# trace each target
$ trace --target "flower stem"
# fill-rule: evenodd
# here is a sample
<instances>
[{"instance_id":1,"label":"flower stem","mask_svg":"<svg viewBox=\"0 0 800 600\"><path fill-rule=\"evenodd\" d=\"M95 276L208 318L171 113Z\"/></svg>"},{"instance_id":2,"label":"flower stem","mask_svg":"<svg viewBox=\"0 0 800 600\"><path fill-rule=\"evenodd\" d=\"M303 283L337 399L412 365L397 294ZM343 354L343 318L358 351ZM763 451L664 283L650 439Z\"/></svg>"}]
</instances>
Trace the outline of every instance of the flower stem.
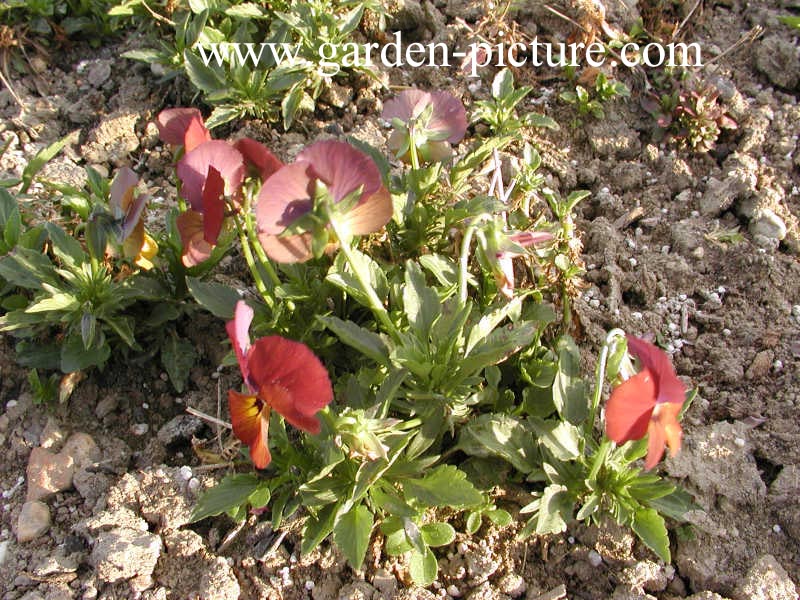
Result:
<instances>
[{"instance_id":1,"label":"flower stem","mask_svg":"<svg viewBox=\"0 0 800 600\"><path fill-rule=\"evenodd\" d=\"M625 332L618 328L615 328L608 333L601 350L601 353L596 367L595 378L595 387L588 420L586 421L585 430L587 437L590 437L593 429L596 416L601 400L608 358L611 346L615 342L616 338L625 337Z\"/></svg>"},{"instance_id":2,"label":"flower stem","mask_svg":"<svg viewBox=\"0 0 800 600\"><path fill-rule=\"evenodd\" d=\"M261 264L274 285L277 286L282 283L271 261L267 255L258 239L254 226L252 215L249 213L245 215L245 225L248 239L252 245Z\"/></svg>"},{"instance_id":3,"label":"flower stem","mask_svg":"<svg viewBox=\"0 0 800 600\"><path fill-rule=\"evenodd\" d=\"M487 213L483 213L474 218L466 230L462 242L460 256L459 283L459 300L462 307L466 304L467 296L467 285L469 258L469 251L472 239L476 232L478 226L481 222L489 220L493 217Z\"/></svg>"},{"instance_id":4,"label":"flower stem","mask_svg":"<svg viewBox=\"0 0 800 600\"><path fill-rule=\"evenodd\" d=\"M263 280L259 267L254 260L249 241L247 237L245 227L238 216L234 216L234 218L242 249L243 254L250 271L253 277L256 288L269 307L272 306L273 297Z\"/></svg>"},{"instance_id":5,"label":"flower stem","mask_svg":"<svg viewBox=\"0 0 800 600\"><path fill-rule=\"evenodd\" d=\"M387 311L371 284L364 277L354 257L348 236L345 236L337 224L335 216L329 212L329 222L331 227L343 253L353 273L369 301L369 307L383 326L385 330L393 339L398 340L398 335L397 331L391 320Z\"/></svg>"}]
</instances>

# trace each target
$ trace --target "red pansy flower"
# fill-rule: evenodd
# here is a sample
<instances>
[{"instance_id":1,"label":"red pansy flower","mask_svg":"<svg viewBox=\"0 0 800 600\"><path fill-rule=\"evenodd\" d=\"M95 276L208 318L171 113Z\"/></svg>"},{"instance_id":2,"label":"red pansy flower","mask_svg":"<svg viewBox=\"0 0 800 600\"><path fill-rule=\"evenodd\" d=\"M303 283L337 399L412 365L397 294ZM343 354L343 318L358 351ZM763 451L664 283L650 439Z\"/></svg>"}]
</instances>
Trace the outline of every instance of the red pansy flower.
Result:
<instances>
[{"instance_id":1,"label":"red pansy flower","mask_svg":"<svg viewBox=\"0 0 800 600\"><path fill-rule=\"evenodd\" d=\"M675 455L681 447L682 429L677 418L685 400L686 389L683 383L679 380L667 355L653 344L628 334L627 339L628 351L639 360L641 370L613 389L606 407L605 415L607 436L618 444L640 439L648 434L648 448L645 464L647 470L652 469L662 458L665 445L669 447L671 456Z\"/></svg>"},{"instance_id":2,"label":"red pansy flower","mask_svg":"<svg viewBox=\"0 0 800 600\"><path fill-rule=\"evenodd\" d=\"M268 432L270 412L273 408L290 424L308 433L315 434L320 433L321 425L316 413L333 401L333 391L327 371L320 361L306 345L278 336L269 336L258 339L251 346L248 331L254 312L245 302L239 301L236 307L234 319L228 322L226 329L231 340L244 380L249 392L244 394L229 390L229 407L234 435L249 447L251 459L256 467L262 469L270 463L271 457L268 447Z\"/></svg>"},{"instance_id":3,"label":"red pansy flower","mask_svg":"<svg viewBox=\"0 0 800 600\"><path fill-rule=\"evenodd\" d=\"M326 184L335 204L360 188L362 194L353 208L337 216L337 226L352 235L361 235L378 231L391 219L393 209L390 194L384 186L377 167L371 158L347 143L329 140L315 143L302 151L294 163L282 167L265 181L260 191L255 209L260 241L270 258L279 262L304 262L312 257L311 232L281 237L285 229L313 209L316 181Z\"/></svg>"}]
</instances>

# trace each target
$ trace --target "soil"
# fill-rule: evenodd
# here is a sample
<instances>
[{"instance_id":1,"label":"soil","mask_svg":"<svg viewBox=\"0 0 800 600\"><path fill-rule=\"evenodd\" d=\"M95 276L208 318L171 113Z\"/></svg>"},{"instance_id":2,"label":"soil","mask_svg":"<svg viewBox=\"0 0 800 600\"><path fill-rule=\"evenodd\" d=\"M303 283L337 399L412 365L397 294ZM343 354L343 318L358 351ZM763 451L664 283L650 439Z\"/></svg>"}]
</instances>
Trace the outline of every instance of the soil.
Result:
<instances>
[{"instance_id":1,"label":"soil","mask_svg":"<svg viewBox=\"0 0 800 600\"><path fill-rule=\"evenodd\" d=\"M557 99L568 83L560 74L521 69L516 78L535 87L526 108L547 114L563 125L559 131L537 131L531 140L541 149L548 186L563 193L586 188L593 193L579 208L577 223L584 245L585 287L575 304L580 344L589 365L609 328L620 327L634 334L656 333L669 346L678 373L700 391L685 420L684 449L666 462L663 470L693 494L700 508L671 529L673 563L663 565L627 531L610 524L599 529L572 525L564 535L515 539L519 526L488 526L439 550L440 577L429 589L411 587L405 561L384 557L378 539L368 553L363 571L354 572L327 542L309 556L300 556L297 524L278 534L252 516L240 529L224 517L186 526L196 494L224 474L202 466L197 449L223 455L227 435L185 413L187 405L217 415L220 394L239 375L217 368L224 353L222 324L209 317L202 327L187 328L201 355L186 392L177 395L157 363L129 364L120 357L79 384L68 404L48 409L34 404L24 370L15 365L12 340L0 338L0 446L5 457L0 466L0 596L3 600L80 598L203 599L415 599L440 598L557 600L561 598L796 599L800 572L800 261L800 150L800 58L796 36L777 19L789 10L781 1L721 0L713 3L671 2L664 18L678 24L691 12L684 35L712 54L727 50L755 25L765 27L763 36L702 71L739 127L723 136L713 152L698 155L652 139L653 120L640 106L642 78L624 70L614 74L632 88L632 99L608 102L605 117L571 127L575 109ZM118 58L139 40L133 35L107 41L99 49L77 43L46 56L29 56L29 73L10 78L24 111L6 89L0 90L0 137L11 144L0 160L0 178L20 174L27 156L68 133L72 143L43 170L48 180L83 183L87 164L106 174L125 164L139 172L157 204L170 205L175 192L169 174L172 152L160 144L151 119L164 107L189 104L191 90L174 84L160 86L148 66ZM382 147L386 134L377 117L388 90L355 77L339 83L290 134L255 121L215 134L244 133L261 139L285 160L314 139L350 134ZM505 24L486 21L486 3L469 0L406 1L393 8L393 21L414 39L465 43L476 28L495 41L518 32L565 40L573 26L534 2L525 4ZM18 542L20 516L35 473L26 472L33 448L47 448L45 460L70 460L74 487L42 498L52 524L32 541ZM451 90L469 105L488 96L493 71L486 68L479 83L450 68L385 71L387 84ZM653 17L640 3L609 0L607 22L625 30L640 16ZM515 514L528 500L516 490L498 490L497 504ZM586 7L578 0L560 4L558 10L579 20ZM48 210L42 186L34 187L43 216ZM741 240L728 241L722 233L740 227Z\"/></svg>"}]
</instances>

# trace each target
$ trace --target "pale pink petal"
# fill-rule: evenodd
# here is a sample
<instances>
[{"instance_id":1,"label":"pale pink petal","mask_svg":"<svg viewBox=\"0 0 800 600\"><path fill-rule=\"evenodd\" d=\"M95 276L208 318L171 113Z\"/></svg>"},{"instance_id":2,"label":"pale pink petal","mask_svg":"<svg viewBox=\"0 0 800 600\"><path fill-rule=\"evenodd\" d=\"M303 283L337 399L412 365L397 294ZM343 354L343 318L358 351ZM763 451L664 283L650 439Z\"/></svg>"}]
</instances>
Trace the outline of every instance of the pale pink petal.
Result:
<instances>
[{"instance_id":1,"label":"pale pink petal","mask_svg":"<svg viewBox=\"0 0 800 600\"><path fill-rule=\"evenodd\" d=\"M330 140L315 143L306 148L298 155L297 160L310 163L316 176L327 185L336 202L341 200L362 185L363 189L360 201L364 201L369 196L377 192L382 186L382 179L379 171L373 160L368 156L347 143Z\"/></svg>"},{"instance_id":2,"label":"pale pink petal","mask_svg":"<svg viewBox=\"0 0 800 600\"><path fill-rule=\"evenodd\" d=\"M176 171L182 183L181 194L191 205L193 209L202 212L202 193L209 167L214 166L219 172L225 181L225 193L229 196L238 197L243 180L245 171L244 160L240 152L225 141L217 140L212 140L203 143L191 151L185 154L177 164Z\"/></svg>"},{"instance_id":3,"label":"pale pink petal","mask_svg":"<svg viewBox=\"0 0 800 600\"><path fill-rule=\"evenodd\" d=\"M261 187L255 209L259 234L276 235L281 233L298 218L304 215L312 208L313 176L310 165L305 162L295 162L280 169L266 180Z\"/></svg>"},{"instance_id":4,"label":"pale pink petal","mask_svg":"<svg viewBox=\"0 0 800 600\"><path fill-rule=\"evenodd\" d=\"M312 258L312 235L308 233L290 236L282 237L267 234L259 233L258 237L261 244L267 254L271 259L281 263L293 263L304 262Z\"/></svg>"},{"instance_id":5,"label":"pale pink petal","mask_svg":"<svg viewBox=\"0 0 800 600\"><path fill-rule=\"evenodd\" d=\"M195 108L172 108L161 111L156 118L156 125L159 131L159 136L163 142L175 146L183 145L186 132L192 120L198 120L202 124L203 121L201 112Z\"/></svg>"}]
</instances>

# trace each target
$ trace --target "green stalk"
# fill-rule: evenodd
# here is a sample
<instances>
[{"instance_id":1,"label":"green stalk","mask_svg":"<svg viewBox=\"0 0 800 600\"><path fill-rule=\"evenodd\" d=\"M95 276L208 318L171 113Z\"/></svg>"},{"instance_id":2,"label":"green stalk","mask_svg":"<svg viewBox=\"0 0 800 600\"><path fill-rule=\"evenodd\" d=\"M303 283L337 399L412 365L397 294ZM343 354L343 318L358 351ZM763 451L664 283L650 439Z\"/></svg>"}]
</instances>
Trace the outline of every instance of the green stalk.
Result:
<instances>
[{"instance_id":1,"label":"green stalk","mask_svg":"<svg viewBox=\"0 0 800 600\"><path fill-rule=\"evenodd\" d=\"M269 258L266 254L261 244L258 239L253 223L252 215L248 212L245 216L245 224L247 236L259 259L260 263L275 286L279 286L282 283Z\"/></svg>"},{"instance_id":2,"label":"green stalk","mask_svg":"<svg viewBox=\"0 0 800 600\"><path fill-rule=\"evenodd\" d=\"M601 350L601 353L596 367L595 380L595 387L591 405L589 417L585 426L585 434L587 438L591 437L594 425L594 423L601 400L609 351L616 338L625 336L625 332L618 328L615 328L608 333Z\"/></svg>"},{"instance_id":3,"label":"green stalk","mask_svg":"<svg viewBox=\"0 0 800 600\"><path fill-rule=\"evenodd\" d=\"M337 224L336 219L328 210L328 217L331 228L352 271L369 301L369 307L383 326L386 332L394 339L398 340L398 333L390 318L388 313L370 283L363 278L361 271L357 268L348 237L344 235Z\"/></svg>"},{"instance_id":4,"label":"green stalk","mask_svg":"<svg viewBox=\"0 0 800 600\"><path fill-rule=\"evenodd\" d=\"M483 213L474 218L466 230L462 242L460 255L459 284L459 300L462 307L466 304L467 296L467 282L469 258L469 251L473 236L476 234L477 227L481 222L489 220L493 217L487 213Z\"/></svg>"},{"instance_id":5,"label":"green stalk","mask_svg":"<svg viewBox=\"0 0 800 600\"><path fill-rule=\"evenodd\" d=\"M242 252L255 283L256 288L269 307L272 306L273 298L263 279L260 271L254 259L246 232L238 216L234 215L235 224L242 248Z\"/></svg>"}]
</instances>

